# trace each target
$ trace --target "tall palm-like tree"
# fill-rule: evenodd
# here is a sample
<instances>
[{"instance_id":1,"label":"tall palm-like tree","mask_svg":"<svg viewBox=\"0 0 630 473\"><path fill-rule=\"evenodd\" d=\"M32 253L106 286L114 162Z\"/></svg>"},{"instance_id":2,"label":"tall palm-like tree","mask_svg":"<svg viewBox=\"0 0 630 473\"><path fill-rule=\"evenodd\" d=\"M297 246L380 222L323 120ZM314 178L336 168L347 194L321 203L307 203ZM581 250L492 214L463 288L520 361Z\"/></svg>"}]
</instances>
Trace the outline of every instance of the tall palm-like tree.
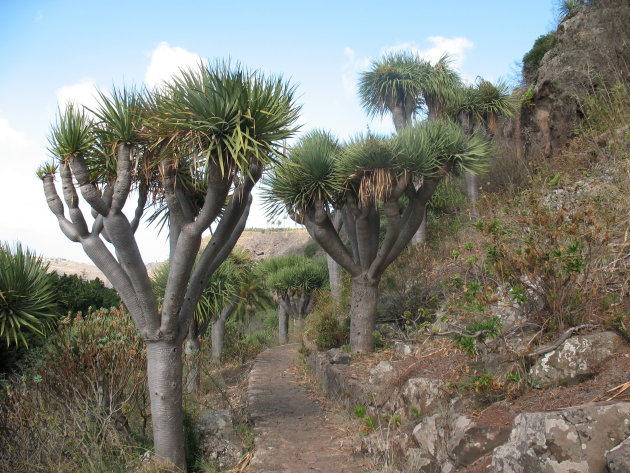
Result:
<instances>
[{"instance_id":1,"label":"tall palm-like tree","mask_svg":"<svg viewBox=\"0 0 630 473\"><path fill-rule=\"evenodd\" d=\"M494 84L479 77L475 84L462 89L461 101L452 108L453 113L458 116L460 122L467 133L475 132L491 138L498 132L498 119L502 117L508 117L512 115L514 110L514 101L511 96L509 86L501 80ZM468 197L473 209L473 213L476 213L476 205L478 197L478 190L477 175L466 172L466 180Z\"/></svg>"},{"instance_id":2,"label":"tall palm-like tree","mask_svg":"<svg viewBox=\"0 0 630 473\"><path fill-rule=\"evenodd\" d=\"M341 148L330 134L319 131L307 135L291 150L287 158L273 168L271 177L266 184L266 198L271 212L287 211L294 221L305 225L312 238L349 273L352 279L351 328L351 350L368 352L373 350L373 331L375 326L379 284L384 271L400 254L409 242L424 218L426 206L441 179L448 173L478 169L486 150L485 143L476 137L467 136L457 124L440 120L430 120L405 129L395 137L387 140L372 136L357 138ZM349 248L345 245L330 218L331 210L340 212L344 220L344 228L349 240ZM387 227L383 240L379 238L381 218ZM407 202L406 206L400 205L404 195Z\"/></svg>"},{"instance_id":3,"label":"tall palm-like tree","mask_svg":"<svg viewBox=\"0 0 630 473\"><path fill-rule=\"evenodd\" d=\"M407 51L387 53L379 60L373 62L369 71L362 73L359 83L359 96L363 107L370 116L383 116L390 113L397 133L406 127L411 125L413 117L420 109L423 104L423 88L429 77L431 70L430 63Z\"/></svg>"},{"instance_id":4,"label":"tall palm-like tree","mask_svg":"<svg viewBox=\"0 0 630 473\"><path fill-rule=\"evenodd\" d=\"M279 343L288 343L288 318L293 317L297 334L301 333L303 320L312 308L316 293L327 285L328 279L326 263L323 258L312 259L295 255L277 257L261 262L256 269L260 278L264 280L265 287L271 292L278 304L279 334Z\"/></svg>"},{"instance_id":5,"label":"tall palm-like tree","mask_svg":"<svg viewBox=\"0 0 630 473\"><path fill-rule=\"evenodd\" d=\"M146 343L148 384L151 395L153 436L156 458L185 471L182 396L182 343L186 337L198 302L212 274L228 256L245 226L251 203L251 193L265 166L281 155L282 143L295 132L299 109L294 100L294 89L279 77L266 77L259 73L220 63L211 66L204 64L183 72L160 89L153 91L114 90L111 95L101 94L95 121L72 105L62 112L52 131L50 148L57 162L39 168L48 206L57 218L61 230L71 241L80 243L87 254L117 290ZM163 304L160 309L134 234L149 203L168 206L171 246L168 276ZM195 263L202 235L212 224L215 228L211 239ZM122 209L136 189L138 200L132 217L128 219ZM94 219L90 227L79 205L80 195L91 208ZM61 180L63 199L59 197L55 183L57 172Z\"/></svg>"},{"instance_id":6,"label":"tall palm-like tree","mask_svg":"<svg viewBox=\"0 0 630 473\"><path fill-rule=\"evenodd\" d=\"M369 115L373 116L391 113L397 134L412 124L413 118L418 112L425 111L428 120L443 118L446 110L460 98L461 82L459 76L451 66L450 58L444 54L434 65L411 52L404 51L400 52L385 54L382 59L373 62L370 70L362 74L359 83L359 95L363 107ZM422 243L426 237L426 219L423 220L412 240L414 244ZM422 183L418 181L414 184L419 187Z\"/></svg>"}]
</instances>

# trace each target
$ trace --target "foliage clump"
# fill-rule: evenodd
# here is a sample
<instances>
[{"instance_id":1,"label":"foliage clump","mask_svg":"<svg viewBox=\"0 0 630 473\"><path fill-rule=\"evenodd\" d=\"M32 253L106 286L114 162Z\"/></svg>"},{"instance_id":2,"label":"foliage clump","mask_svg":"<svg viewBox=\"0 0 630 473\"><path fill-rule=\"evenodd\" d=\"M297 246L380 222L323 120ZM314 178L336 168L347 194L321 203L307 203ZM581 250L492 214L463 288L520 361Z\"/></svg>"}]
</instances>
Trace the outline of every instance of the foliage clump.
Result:
<instances>
[{"instance_id":1,"label":"foliage clump","mask_svg":"<svg viewBox=\"0 0 630 473\"><path fill-rule=\"evenodd\" d=\"M8 345L15 344L28 345L25 333L42 336L49 330L58 314L58 308L55 302L55 289L50 275L46 272L48 267L41 258L19 244L13 248L5 243L0 243L0 339Z\"/></svg>"},{"instance_id":2,"label":"foliage clump","mask_svg":"<svg viewBox=\"0 0 630 473\"><path fill-rule=\"evenodd\" d=\"M121 303L120 298L115 290L106 287L100 279L88 280L76 275L71 275L51 273L52 283L54 288L56 301L62 314L81 312L85 314L91 309L118 307Z\"/></svg>"},{"instance_id":3,"label":"foliage clump","mask_svg":"<svg viewBox=\"0 0 630 473\"><path fill-rule=\"evenodd\" d=\"M144 374L145 354L142 341L128 315L121 309L99 309L88 317L68 316L60 321L58 330L37 353L30 353L30 365L22 374L11 379L0 389L0 470L46 472L52 471L77 472L126 471L138 465L142 451L138 446L148 442L146 429L149 421L148 404Z\"/></svg>"},{"instance_id":4,"label":"foliage clump","mask_svg":"<svg viewBox=\"0 0 630 473\"><path fill-rule=\"evenodd\" d=\"M523 57L523 74L525 82L528 83L535 82L540 64L543 57L548 51L552 49L556 42L556 38L555 33L551 32L537 38L532 47Z\"/></svg>"}]
</instances>

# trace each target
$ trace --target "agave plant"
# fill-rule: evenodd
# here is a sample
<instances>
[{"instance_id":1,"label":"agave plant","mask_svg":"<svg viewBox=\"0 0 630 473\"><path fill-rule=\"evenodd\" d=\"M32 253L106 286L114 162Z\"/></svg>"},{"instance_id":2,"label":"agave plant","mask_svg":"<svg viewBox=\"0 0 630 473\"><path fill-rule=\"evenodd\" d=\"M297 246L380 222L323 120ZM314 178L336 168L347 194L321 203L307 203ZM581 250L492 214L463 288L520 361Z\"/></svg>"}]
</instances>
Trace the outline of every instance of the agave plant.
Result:
<instances>
[{"instance_id":1,"label":"agave plant","mask_svg":"<svg viewBox=\"0 0 630 473\"><path fill-rule=\"evenodd\" d=\"M47 272L48 265L33 253L19 244L12 248L7 243L0 243L0 336L8 345L21 343L28 346L24 333L29 332L40 336L44 335L51 326L58 314L52 282Z\"/></svg>"}]
</instances>

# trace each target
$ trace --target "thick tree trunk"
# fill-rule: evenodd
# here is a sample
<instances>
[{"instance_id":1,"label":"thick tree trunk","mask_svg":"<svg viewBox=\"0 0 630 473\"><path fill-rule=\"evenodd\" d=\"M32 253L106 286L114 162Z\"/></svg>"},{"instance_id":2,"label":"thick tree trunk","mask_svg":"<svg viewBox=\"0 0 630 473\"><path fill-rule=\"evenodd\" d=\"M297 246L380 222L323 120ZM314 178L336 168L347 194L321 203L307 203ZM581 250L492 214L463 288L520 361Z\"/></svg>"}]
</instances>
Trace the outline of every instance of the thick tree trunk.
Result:
<instances>
[{"instance_id":1,"label":"thick tree trunk","mask_svg":"<svg viewBox=\"0 0 630 473\"><path fill-rule=\"evenodd\" d=\"M185 349L188 371L186 377L186 389L189 394L193 394L198 391L200 380L200 372L199 368L200 356L200 342L197 330L192 330L193 325L196 326L198 322L194 321L191 325L191 330L189 330L189 336L186 342Z\"/></svg>"},{"instance_id":2,"label":"thick tree trunk","mask_svg":"<svg viewBox=\"0 0 630 473\"><path fill-rule=\"evenodd\" d=\"M284 344L288 343L288 328L289 318L286 309L282 305L278 305L278 338L279 344Z\"/></svg>"},{"instance_id":3,"label":"thick tree trunk","mask_svg":"<svg viewBox=\"0 0 630 473\"><path fill-rule=\"evenodd\" d=\"M331 292L332 297L335 302L339 303L341 296L341 283L342 279L341 274L341 268L339 264L329 255L327 255L327 261L329 276L329 281Z\"/></svg>"},{"instance_id":4,"label":"thick tree trunk","mask_svg":"<svg viewBox=\"0 0 630 473\"><path fill-rule=\"evenodd\" d=\"M403 107L401 106L396 106L391 110L393 122L395 127L396 133L400 133L408 124L408 118Z\"/></svg>"},{"instance_id":5,"label":"thick tree trunk","mask_svg":"<svg viewBox=\"0 0 630 473\"><path fill-rule=\"evenodd\" d=\"M379 281L370 281L364 276L360 276L352 279L352 295L351 312L350 343L352 352L373 352L374 348L373 332L375 328L379 288L378 287Z\"/></svg>"},{"instance_id":6,"label":"thick tree trunk","mask_svg":"<svg viewBox=\"0 0 630 473\"><path fill-rule=\"evenodd\" d=\"M225 332L225 327L226 319L220 317L212 322L211 335L211 352L212 360L219 362L221 357L223 347Z\"/></svg>"},{"instance_id":7,"label":"thick tree trunk","mask_svg":"<svg viewBox=\"0 0 630 473\"><path fill-rule=\"evenodd\" d=\"M150 395L153 433L155 453L158 459L167 464L171 464L186 472L186 463L184 449L183 420L182 391L182 350L180 345L165 341L147 342L147 368L148 386Z\"/></svg>"},{"instance_id":8,"label":"thick tree trunk","mask_svg":"<svg viewBox=\"0 0 630 473\"><path fill-rule=\"evenodd\" d=\"M303 324L303 318L299 315L294 318L294 328L295 340L299 342L300 341L302 340Z\"/></svg>"},{"instance_id":9,"label":"thick tree trunk","mask_svg":"<svg viewBox=\"0 0 630 473\"><path fill-rule=\"evenodd\" d=\"M468 199L471 205L472 217L478 217L477 211L478 187L477 176L469 172L465 172L465 177L467 189Z\"/></svg>"},{"instance_id":10,"label":"thick tree trunk","mask_svg":"<svg viewBox=\"0 0 630 473\"><path fill-rule=\"evenodd\" d=\"M421 223L413 237L411 241L413 245L417 245L425 242L426 240L427 229L426 218L426 212L425 215Z\"/></svg>"}]
</instances>

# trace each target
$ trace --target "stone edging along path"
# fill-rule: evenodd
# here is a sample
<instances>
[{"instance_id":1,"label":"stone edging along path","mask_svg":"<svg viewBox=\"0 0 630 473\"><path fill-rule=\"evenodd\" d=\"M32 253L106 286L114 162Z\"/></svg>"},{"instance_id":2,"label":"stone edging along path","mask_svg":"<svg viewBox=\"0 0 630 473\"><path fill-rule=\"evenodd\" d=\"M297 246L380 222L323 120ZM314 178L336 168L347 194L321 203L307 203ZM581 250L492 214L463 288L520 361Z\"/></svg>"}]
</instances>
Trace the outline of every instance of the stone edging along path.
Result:
<instances>
[{"instance_id":1,"label":"stone edging along path","mask_svg":"<svg viewBox=\"0 0 630 473\"><path fill-rule=\"evenodd\" d=\"M308 392L307 385L300 381L297 365L299 361L298 344L291 344L268 349L257 358L249 378L248 396L250 416L257 436L255 453L246 471L250 473L306 473L310 472L333 473L363 473L368 471L361 461L352 455L352 444L349 432L344 429L342 418Z\"/></svg>"}]
</instances>

